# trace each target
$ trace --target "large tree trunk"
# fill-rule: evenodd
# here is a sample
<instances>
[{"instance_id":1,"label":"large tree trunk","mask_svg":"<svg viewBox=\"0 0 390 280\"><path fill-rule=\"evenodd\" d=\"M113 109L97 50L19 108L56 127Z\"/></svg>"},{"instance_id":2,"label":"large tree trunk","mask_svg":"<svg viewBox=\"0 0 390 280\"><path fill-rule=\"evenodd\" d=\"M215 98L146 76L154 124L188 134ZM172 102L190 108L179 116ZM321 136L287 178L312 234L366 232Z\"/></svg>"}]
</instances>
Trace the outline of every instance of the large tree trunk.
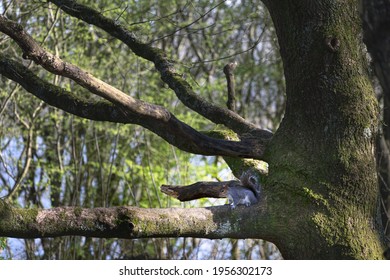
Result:
<instances>
[{"instance_id":1,"label":"large tree trunk","mask_svg":"<svg viewBox=\"0 0 390 280\"><path fill-rule=\"evenodd\" d=\"M312 259L374 259L382 257L383 249L379 235L380 226L377 222L378 191L374 151L375 140L378 122L377 102L368 76L366 60L362 45L361 22L357 1L329 0L314 1L310 0L300 1L278 0L280 1L266 1L276 28L284 67L287 90L287 100L285 116L266 153L266 159L270 166L266 193L270 210L281 225L278 232L279 238L275 241L285 258Z\"/></svg>"}]
</instances>

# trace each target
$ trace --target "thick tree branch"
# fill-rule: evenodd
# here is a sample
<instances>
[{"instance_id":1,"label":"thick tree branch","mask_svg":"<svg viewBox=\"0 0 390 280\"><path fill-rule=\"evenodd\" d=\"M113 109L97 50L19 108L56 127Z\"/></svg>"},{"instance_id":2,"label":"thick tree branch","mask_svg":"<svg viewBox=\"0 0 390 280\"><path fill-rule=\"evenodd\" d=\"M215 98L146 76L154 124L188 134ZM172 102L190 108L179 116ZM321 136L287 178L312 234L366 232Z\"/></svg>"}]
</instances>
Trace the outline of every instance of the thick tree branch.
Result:
<instances>
[{"instance_id":1,"label":"thick tree branch","mask_svg":"<svg viewBox=\"0 0 390 280\"><path fill-rule=\"evenodd\" d=\"M49 209L16 209L0 200L0 236L20 238L31 238L54 237L71 235L76 236L132 239L139 238L164 237L184 237L219 238L261 238L265 239L274 237L264 205L257 205L253 207L238 207L232 211L229 206L224 206L205 208L195 208L187 209L179 208L157 209L145 209L133 207L120 207L87 209L79 207L61 207ZM245 219L237 218L238 217L245 217Z\"/></svg>"},{"instance_id":2,"label":"thick tree branch","mask_svg":"<svg viewBox=\"0 0 390 280\"><path fill-rule=\"evenodd\" d=\"M151 46L140 41L128 30L115 21L105 17L97 11L86 6L77 3L73 0L49 0L70 15L80 19L90 24L92 24L104 30L112 36L122 41L137 55L154 63L157 70L160 72L162 80L168 84L170 88L174 90L179 99L188 107L217 124L222 124L239 134L246 133L250 133L254 135L265 145L272 137L272 133L266 130L262 130L250 123L237 114L224 108L219 107L208 102L197 95L189 84L176 71L171 60L167 58L163 51L157 48Z\"/></svg>"},{"instance_id":3,"label":"thick tree branch","mask_svg":"<svg viewBox=\"0 0 390 280\"><path fill-rule=\"evenodd\" d=\"M143 116L142 119L139 115L126 111L124 107L116 105L107 101L89 101L75 95L57 86L55 86L39 78L23 65L0 54L0 74L18 83L29 92L49 104L65 111L81 117L99 121L108 121L122 123L128 123L139 124L160 136L171 144L185 151L198 154L209 155L220 155L224 156L261 158L265 147L255 141L249 144L247 142L229 141L212 138L198 132L189 126L181 122L172 115L167 121L156 118Z\"/></svg>"},{"instance_id":4,"label":"thick tree branch","mask_svg":"<svg viewBox=\"0 0 390 280\"><path fill-rule=\"evenodd\" d=\"M32 60L51 73L69 78L73 80L80 85L93 93L102 97L114 103L123 107L128 111L141 117L147 117L162 121L168 121L170 117L170 113L163 107L151 104L135 99L112 86L102 81L74 65L66 62L41 47L30 35L26 33L22 26L12 21L8 20L4 17L0 15L0 31L1 31L11 37L19 46L23 50L23 58Z\"/></svg>"},{"instance_id":5,"label":"thick tree branch","mask_svg":"<svg viewBox=\"0 0 390 280\"><path fill-rule=\"evenodd\" d=\"M122 123L129 123L129 117L124 114L122 110L119 110L117 106L110 102L105 100L97 101L90 101L74 94L50 83L38 77L29 69L20 63L7 57L0 53L0 74L14 81L23 87L27 91L31 93L38 98L50 105L80 117L98 121L108 121Z\"/></svg>"}]
</instances>

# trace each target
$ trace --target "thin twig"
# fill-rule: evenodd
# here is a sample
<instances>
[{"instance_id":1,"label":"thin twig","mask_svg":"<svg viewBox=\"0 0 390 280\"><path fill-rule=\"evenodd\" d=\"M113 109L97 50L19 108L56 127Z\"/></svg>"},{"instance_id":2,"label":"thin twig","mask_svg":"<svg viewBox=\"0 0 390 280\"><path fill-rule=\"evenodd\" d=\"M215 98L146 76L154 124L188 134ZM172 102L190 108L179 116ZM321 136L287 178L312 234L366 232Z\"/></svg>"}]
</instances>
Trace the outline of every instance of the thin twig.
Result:
<instances>
[{"instance_id":1,"label":"thin twig","mask_svg":"<svg viewBox=\"0 0 390 280\"><path fill-rule=\"evenodd\" d=\"M183 30L198 22L199 21L214 10L221 5L227 1L228 0L224 0L222 1L203 14L195 20L190 23L183 26L177 29L171 33L158 38L153 40L148 43L151 44L152 44L156 42L157 41L170 37L179 32L182 30Z\"/></svg>"},{"instance_id":2,"label":"thin twig","mask_svg":"<svg viewBox=\"0 0 390 280\"><path fill-rule=\"evenodd\" d=\"M199 61L191 63L193 65L207 63L209 63L231 58L241 54L243 54L252 50L260 43L265 33L266 27L266 25L259 37L253 45L247 49L233 53L233 54L217 58L218 59L214 59Z\"/></svg>"}]
</instances>

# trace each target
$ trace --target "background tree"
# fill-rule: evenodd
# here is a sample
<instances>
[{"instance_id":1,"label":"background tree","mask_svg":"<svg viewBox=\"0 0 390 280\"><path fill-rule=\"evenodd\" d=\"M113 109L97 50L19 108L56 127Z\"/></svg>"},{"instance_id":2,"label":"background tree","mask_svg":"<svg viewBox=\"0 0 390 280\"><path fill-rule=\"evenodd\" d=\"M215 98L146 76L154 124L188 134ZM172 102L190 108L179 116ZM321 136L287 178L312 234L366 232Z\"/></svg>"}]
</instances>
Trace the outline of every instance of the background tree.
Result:
<instances>
[{"instance_id":1,"label":"background tree","mask_svg":"<svg viewBox=\"0 0 390 280\"><path fill-rule=\"evenodd\" d=\"M390 137L388 123L390 123L389 107L390 85L390 36L388 28L390 12L390 1L374 0L376 1L363 1L364 6L363 15L365 42L372 57L372 63L374 72L380 85L377 89L382 112L382 123L379 136L377 140L377 156L378 178L381 194L381 216L384 226L384 230L387 240L390 240L390 182L389 139Z\"/></svg>"},{"instance_id":2,"label":"background tree","mask_svg":"<svg viewBox=\"0 0 390 280\"><path fill-rule=\"evenodd\" d=\"M177 252L157 251L163 248L180 249L182 258L193 257L186 239L146 239L140 242L117 240L109 242L92 242L92 237L119 237L128 239L146 237L262 238L274 242L286 258L381 258L384 248L383 230L377 217L378 197L373 149L377 126L376 104L368 74L361 39L361 23L357 2L333 1L264 1L271 15L278 37L286 81L286 89L281 74L281 60L271 51L275 46L270 19L258 1L245 3L205 2L139 3L129 6L113 2L83 2L85 6L72 1L47 1L27 4L3 3L4 15L0 20L0 30L7 35L3 39L0 71L3 76L12 80L44 102L19 94L20 87L5 80L6 89L2 105L3 122L2 153L2 182L8 199L2 203L0 235L27 238L73 235L64 239L41 239L46 258L88 258L92 247L96 257L135 257L146 248L157 248L150 253L152 257L179 256ZM269 175L262 177L264 198L258 206L233 210L226 206L182 210L178 208L148 210L144 207L171 207L171 201L158 196L158 186L164 182L184 185L200 179L198 166L203 162L204 178L219 177L226 167L218 157L222 155L237 178L247 167L262 172L262 162L240 158L263 159L269 164ZM226 99L223 68L233 57L240 64L236 71L237 113L224 108ZM70 117L47 104L84 118L120 123L136 123L155 133L172 145L191 153L218 156L214 158L193 157L181 152L140 128L118 125L102 125ZM84 245L72 247L72 255L59 255L50 248L69 246L74 243ZM11 207L9 201L26 208L35 205L54 208L47 210L22 210ZM205 119L221 125L208 136L197 131L213 129ZM284 118L279 127L284 102L283 91L288 96ZM202 117L190 116L183 105L199 113ZM35 242L26 242L27 252L34 252ZM237 256L234 242L229 254L215 257ZM110 207L129 203L142 208ZM258 126L276 130L275 136ZM46 11L33 17L29 11ZM261 244L253 243L254 248L265 248ZM17 59L22 52L25 60ZM169 242L181 242L170 247ZM264 254L259 249L256 256Z\"/></svg>"}]
</instances>

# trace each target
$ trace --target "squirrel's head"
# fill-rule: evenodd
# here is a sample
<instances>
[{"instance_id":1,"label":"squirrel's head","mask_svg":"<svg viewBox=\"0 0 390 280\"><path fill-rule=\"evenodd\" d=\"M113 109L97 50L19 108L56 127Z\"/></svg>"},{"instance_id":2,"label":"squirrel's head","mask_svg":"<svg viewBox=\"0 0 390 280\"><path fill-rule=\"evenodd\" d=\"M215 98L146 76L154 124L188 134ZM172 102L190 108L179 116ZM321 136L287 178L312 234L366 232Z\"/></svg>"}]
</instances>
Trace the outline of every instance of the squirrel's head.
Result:
<instances>
[{"instance_id":1,"label":"squirrel's head","mask_svg":"<svg viewBox=\"0 0 390 280\"><path fill-rule=\"evenodd\" d=\"M257 176L251 172L250 171L246 171L241 175L240 180L243 186L249 187L249 188L258 193L260 192L261 186L259 182L259 180Z\"/></svg>"}]
</instances>

